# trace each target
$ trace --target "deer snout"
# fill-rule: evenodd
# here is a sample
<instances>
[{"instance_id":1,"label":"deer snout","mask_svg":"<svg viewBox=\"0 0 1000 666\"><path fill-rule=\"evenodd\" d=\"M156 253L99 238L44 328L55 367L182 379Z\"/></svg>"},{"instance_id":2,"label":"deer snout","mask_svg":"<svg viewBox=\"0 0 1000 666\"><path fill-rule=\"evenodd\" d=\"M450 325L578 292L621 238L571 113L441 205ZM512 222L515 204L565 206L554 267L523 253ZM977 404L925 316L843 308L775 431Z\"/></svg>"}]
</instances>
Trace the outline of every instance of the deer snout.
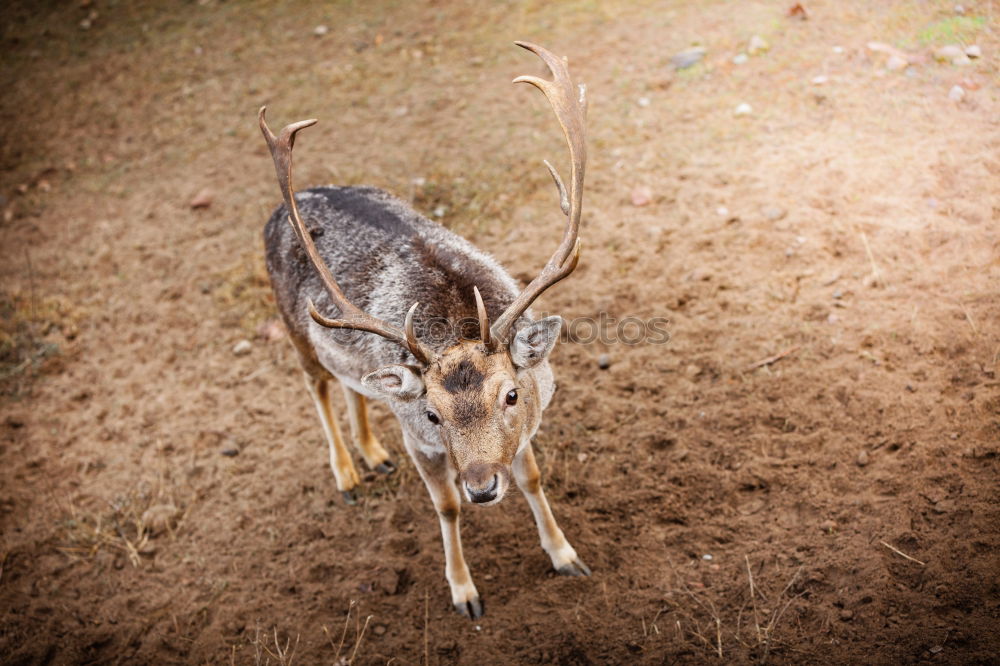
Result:
<instances>
[{"instance_id":1,"label":"deer snout","mask_svg":"<svg viewBox=\"0 0 1000 666\"><path fill-rule=\"evenodd\" d=\"M503 497L507 484L507 471L500 465L473 464L461 476L461 483L463 491L470 502L482 504L488 504L497 502Z\"/></svg>"}]
</instances>

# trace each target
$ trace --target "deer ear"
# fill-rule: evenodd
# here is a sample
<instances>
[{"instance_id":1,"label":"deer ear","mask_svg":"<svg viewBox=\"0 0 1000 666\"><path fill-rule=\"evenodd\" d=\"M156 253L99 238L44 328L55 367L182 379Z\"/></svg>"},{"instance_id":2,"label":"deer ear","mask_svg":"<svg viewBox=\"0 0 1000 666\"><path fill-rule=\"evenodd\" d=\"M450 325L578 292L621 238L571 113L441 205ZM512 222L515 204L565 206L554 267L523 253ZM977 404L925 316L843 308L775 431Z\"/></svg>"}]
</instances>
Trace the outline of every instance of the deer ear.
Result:
<instances>
[{"instance_id":1,"label":"deer ear","mask_svg":"<svg viewBox=\"0 0 1000 666\"><path fill-rule=\"evenodd\" d=\"M559 337L563 321L560 316L550 316L533 323L518 331L509 348L509 354L515 366L522 369L529 369L536 366L548 357Z\"/></svg>"},{"instance_id":2,"label":"deer ear","mask_svg":"<svg viewBox=\"0 0 1000 666\"><path fill-rule=\"evenodd\" d=\"M374 371L364 376L361 380L362 385L378 395L403 401L409 401L419 397L425 393L425 387L420 373L411 367L402 365L390 365Z\"/></svg>"}]
</instances>

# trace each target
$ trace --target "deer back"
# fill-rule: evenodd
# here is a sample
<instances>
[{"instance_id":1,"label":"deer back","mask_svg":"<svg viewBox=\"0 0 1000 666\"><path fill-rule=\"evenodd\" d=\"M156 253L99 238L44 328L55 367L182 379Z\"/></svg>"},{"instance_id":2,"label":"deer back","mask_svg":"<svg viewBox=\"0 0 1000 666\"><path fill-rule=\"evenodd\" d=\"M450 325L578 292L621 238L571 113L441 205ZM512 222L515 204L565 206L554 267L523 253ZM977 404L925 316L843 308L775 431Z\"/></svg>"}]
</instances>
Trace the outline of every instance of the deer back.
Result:
<instances>
[{"instance_id":1,"label":"deer back","mask_svg":"<svg viewBox=\"0 0 1000 666\"><path fill-rule=\"evenodd\" d=\"M479 287L490 318L499 317L519 293L515 281L493 258L464 239L413 211L406 203L375 187L311 187L295 195L295 200L315 246L349 300L374 317L401 325L411 304L420 302L413 319L420 338L437 351L457 344L464 321L466 335L475 338L477 315L473 286ZM307 308L310 298L319 311L335 316L340 314L289 223L285 204L277 207L264 228L266 262L278 309L300 354L307 364L321 366L340 377L356 379L375 368L394 363L412 363L416 360L408 350L388 339L359 330L322 328L314 323Z\"/></svg>"}]
</instances>

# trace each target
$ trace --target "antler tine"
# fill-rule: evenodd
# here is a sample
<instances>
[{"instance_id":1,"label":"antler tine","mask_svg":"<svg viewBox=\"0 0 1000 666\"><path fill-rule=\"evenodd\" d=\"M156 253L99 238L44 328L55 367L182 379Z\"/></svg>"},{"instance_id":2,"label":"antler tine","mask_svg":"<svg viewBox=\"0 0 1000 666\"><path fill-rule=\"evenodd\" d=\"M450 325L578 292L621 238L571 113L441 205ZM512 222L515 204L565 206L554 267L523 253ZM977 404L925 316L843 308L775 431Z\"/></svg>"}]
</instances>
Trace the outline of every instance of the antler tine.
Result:
<instances>
[{"instance_id":1,"label":"antler tine","mask_svg":"<svg viewBox=\"0 0 1000 666\"><path fill-rule=\"evenodd\" d=\"M488 316L483 299L477 286L474 286L474 294L476 302L477 314L479 322L480 336L483 343L488 347L492 345L490 328Z\"/></svg>"},{"instance_id":2,"label":"antler tine","mask_svg":"<svg viewBox=\"0 0 1000 666\"><path fill-rule=\"evenodd\" d=\"M514 83L525 82L537 87L547 98L564 133L569 149L571 165L570 187L568 191L557 171L549 162L545 164L559 192L561 209L567 217L566 227L560 244L541 272L521 293L493 325L491 331L493 340L505 341L513 325L541 293L570 274L575 268L579 259L580 243L578 238L582 207L582 191L586 161L585 129L586 103L585 86L574 87L566 63L558 56L538 45L519 41L515 44L536 54L547 66L554 78L548 80L534 76L521 76L514 79Z\"/></svg>"},{"instance_id":3,"label":"antler tine","mask_svg":"<svg viewBox=\"0 0 1000 666\"><path fill-rule=\"evenodd\" d=\"M320 314L310 299L308 306L309 314L318 324L330 328L341 328L359 330L374 333L407 347L420 363L429 364L434 356L414 337L412 320L417 304L413 305L407 314L404 331L384 321L367 314L350 302L340 288L325 262L321 258L309 232L301 218L295 201L291 175L292 151L296 134L301 130L313 125L318 121L311 119L297 122L284 127L276 138L265 122L266 105L259 110L259 125L273 159L280 188L289 214L288 218L301 244L320 276L336 307L340 310L342 319L329 319Z\"/></svg>"}]
</instances>

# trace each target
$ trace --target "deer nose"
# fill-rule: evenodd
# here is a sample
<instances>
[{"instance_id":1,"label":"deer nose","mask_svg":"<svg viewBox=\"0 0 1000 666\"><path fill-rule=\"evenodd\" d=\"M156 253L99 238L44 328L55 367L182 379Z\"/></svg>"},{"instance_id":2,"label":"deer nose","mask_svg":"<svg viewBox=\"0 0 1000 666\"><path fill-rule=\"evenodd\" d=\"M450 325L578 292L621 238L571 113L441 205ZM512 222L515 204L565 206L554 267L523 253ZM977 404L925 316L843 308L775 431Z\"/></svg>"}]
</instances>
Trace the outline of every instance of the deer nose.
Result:
<instances>
[{"instance_id":1,"label":"deer nose","mask_svg":"<svg viewBox=\"0 0 1000 666\"><path fill-rule=\"evenodd\" d=\"M499 478L496 473L482 486L475 486L466 481L465 484L466 490L471 501L475 503L484 503L496 499L499 482Z\"/></svg>"}]
</instances>

